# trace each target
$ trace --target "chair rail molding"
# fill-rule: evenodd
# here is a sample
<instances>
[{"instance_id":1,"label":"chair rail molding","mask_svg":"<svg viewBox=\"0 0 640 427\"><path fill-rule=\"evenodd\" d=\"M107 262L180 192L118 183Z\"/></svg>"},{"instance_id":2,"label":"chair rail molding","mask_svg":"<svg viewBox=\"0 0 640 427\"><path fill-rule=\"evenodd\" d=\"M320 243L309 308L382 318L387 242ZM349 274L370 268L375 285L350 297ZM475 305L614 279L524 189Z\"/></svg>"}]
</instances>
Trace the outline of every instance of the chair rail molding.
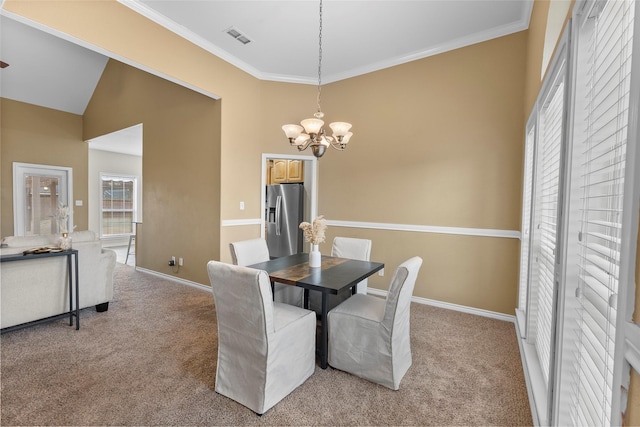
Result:
<instances>
[{"instance_id":1,"label":"chair rail molding","mask_svg":"<svg viewBox=\"0 0 640 427\"><path fill-rule=\"evenodd\" d=\"M521 239L521 232L516 230L486 229L479 228L449 227L426 225L383 223L352 221L333 220L327 220L327 225L332 226L350 228L362 228L383 230L446 234L473 236L506 238ZM221 224L223 227L240 226L261 224L261 218L253 219L236 219L222 220Z\"/></svg>"},{"instance_id":2,"label":"chair rail molding","mask_svg":"<svg viewBox=\"0 0 640 427\"><path fill-rule=\"evenodd\" d=\"M457 227L448 227L428 225L401 224L389 223L367 222L335 220L327 220L327 225L340 227L355 228L363 228L398 231L407 231L428 233L449 234L475 236L490 237L511 238L520 239L521 235L520 231L512 230L488 229Z\"/></svg>"},{"instance_id":3,"label":"chair rail molding","mask_svg":"<svg viewBox=\"0 0 640 427\"><path fill-rule=\"evenodd\" d=\"M253 218L251 219L238 219L222 220L221 222L221 226L224 227L240 226L253 225L260 225L261 223L261 218Z\"/></svg>"}]
</instances>

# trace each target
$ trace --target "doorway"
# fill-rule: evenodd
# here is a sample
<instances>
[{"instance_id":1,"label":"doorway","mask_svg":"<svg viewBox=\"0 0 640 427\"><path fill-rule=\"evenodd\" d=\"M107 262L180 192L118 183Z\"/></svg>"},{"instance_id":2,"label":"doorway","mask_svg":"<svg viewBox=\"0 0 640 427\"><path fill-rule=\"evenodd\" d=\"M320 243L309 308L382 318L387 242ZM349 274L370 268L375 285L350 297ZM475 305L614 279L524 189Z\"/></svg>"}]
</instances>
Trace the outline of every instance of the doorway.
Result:
<instances>
[{"instance_id":1,"label":"doorway","mask_svg":"<svg viewBox=\"0 0 640 427\"><path fill-rule=\"evenodd\" d=\"M268 184L267 180L269 165L278 160L302 161L303 165L303 179L305 198L303 220L309 222L317 216L317 158L313 156L263 153L262 157L261 190L261 238L265 239L266 235L265 227L266 223L265 213L267 208L266 201L266 187Z\"/></svg>"},{"instance_id":2,"label":"doorway","mask_svg":"<svg viewBox=\"0 0 640 427\"><path fill-rule=\"evenodd\" d=\"M131 236L135 234L135 225L142 222L142 192L143 170L142 166L143 146L143 124L138 124L133 126L91 139L87 142L89 146L89 188L88 197L89 203L88 216L89 229L95 232L103 242L103 246L112 248L127 247ZM134 257L130 257L128 262L133 262ZM122 262L127 258L124 254ZM118 254L118 261L122 258Z\"/></svg>"}]
</instances>

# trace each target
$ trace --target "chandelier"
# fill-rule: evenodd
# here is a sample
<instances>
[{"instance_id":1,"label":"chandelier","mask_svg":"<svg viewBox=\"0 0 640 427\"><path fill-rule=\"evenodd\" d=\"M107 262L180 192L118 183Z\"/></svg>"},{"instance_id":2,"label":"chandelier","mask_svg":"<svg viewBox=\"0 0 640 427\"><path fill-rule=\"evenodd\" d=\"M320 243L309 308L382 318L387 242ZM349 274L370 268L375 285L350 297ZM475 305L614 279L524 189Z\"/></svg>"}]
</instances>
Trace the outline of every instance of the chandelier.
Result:
<instances>
[{"instance_id":1,"label":"chandelier","mask_svg":"<svg viewBox=\"0 0 640 427\"><path fill-rule=\"evenodd\" d=\"M322 44L322 0L320 0L319 17L319 48L318 73L317 112L310 118L301 121L302 126L294 124L289 124L282 126L282 128L291 145L297 147L300 152L310 147L315 157L320 158L325 152L327 147L330 146L337 150L344 150L353 134L349 131L352 125L346 122L335 122L328 124L333 132L332 136L326 135L323 128L324 124L323 118L324 114L321 110L321 92Z\"/></svg>"}]
</instances>

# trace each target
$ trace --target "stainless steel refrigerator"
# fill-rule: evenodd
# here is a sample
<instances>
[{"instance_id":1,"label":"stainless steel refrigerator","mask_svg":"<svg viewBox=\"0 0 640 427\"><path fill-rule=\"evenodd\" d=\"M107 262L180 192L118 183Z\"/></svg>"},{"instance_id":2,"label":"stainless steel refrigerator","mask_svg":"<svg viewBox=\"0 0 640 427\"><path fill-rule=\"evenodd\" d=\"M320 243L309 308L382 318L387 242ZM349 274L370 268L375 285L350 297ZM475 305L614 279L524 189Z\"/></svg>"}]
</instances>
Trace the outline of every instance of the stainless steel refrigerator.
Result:
<instances>
[{"instance_id":1,"label":"stainless steel refrigerator","mask_svg":"<svg viewBox=\"0 0 640 427\"><path fill-rule=\"evenodd\" d=\"M286 183L266 186L266 207L265 211L266 239L271 257L275 258L297 253L303 252L303 234L298 225L303 221L304 199L304 186L300 183Z\"/></svg>"}]
</instances>

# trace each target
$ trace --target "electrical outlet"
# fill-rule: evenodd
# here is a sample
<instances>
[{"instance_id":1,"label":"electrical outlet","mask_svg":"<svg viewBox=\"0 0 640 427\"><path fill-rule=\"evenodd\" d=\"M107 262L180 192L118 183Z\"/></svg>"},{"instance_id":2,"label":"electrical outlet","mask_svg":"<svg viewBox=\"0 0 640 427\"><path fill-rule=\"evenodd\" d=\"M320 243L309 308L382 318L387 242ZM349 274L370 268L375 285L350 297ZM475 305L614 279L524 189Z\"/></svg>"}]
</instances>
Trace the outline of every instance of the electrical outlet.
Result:
<instances>
[{"instance_id":1,"label":"electrical outlet","mask_svg":"<svg viewBox=\"0 0 640 427\"><path fill-rule=\"evenodd\" d=\"M183 259L184 258L180 257L178 263L179 266L183 266Z\"/></svg>"},{"instance_id":2,"label":"electrical outlet","mask_svg":"<svg viewBox=\"0 0 640 427\"><path fill-rule=\"evenodd\" d=\"M382 277L384 276L384 268L378 271L378 275Z\"/></svg>"},{"instance_id":3,"label":"electrical outlet","mask_svg":"<svg viewBox=\"0 0 640 427\"><path fill-rule=\"evenodd\" d=\"M172 256L171 259L168 264L170 266L175 266L175 262L176 262L175 256Z\"/></svg>"}]
</instances>

